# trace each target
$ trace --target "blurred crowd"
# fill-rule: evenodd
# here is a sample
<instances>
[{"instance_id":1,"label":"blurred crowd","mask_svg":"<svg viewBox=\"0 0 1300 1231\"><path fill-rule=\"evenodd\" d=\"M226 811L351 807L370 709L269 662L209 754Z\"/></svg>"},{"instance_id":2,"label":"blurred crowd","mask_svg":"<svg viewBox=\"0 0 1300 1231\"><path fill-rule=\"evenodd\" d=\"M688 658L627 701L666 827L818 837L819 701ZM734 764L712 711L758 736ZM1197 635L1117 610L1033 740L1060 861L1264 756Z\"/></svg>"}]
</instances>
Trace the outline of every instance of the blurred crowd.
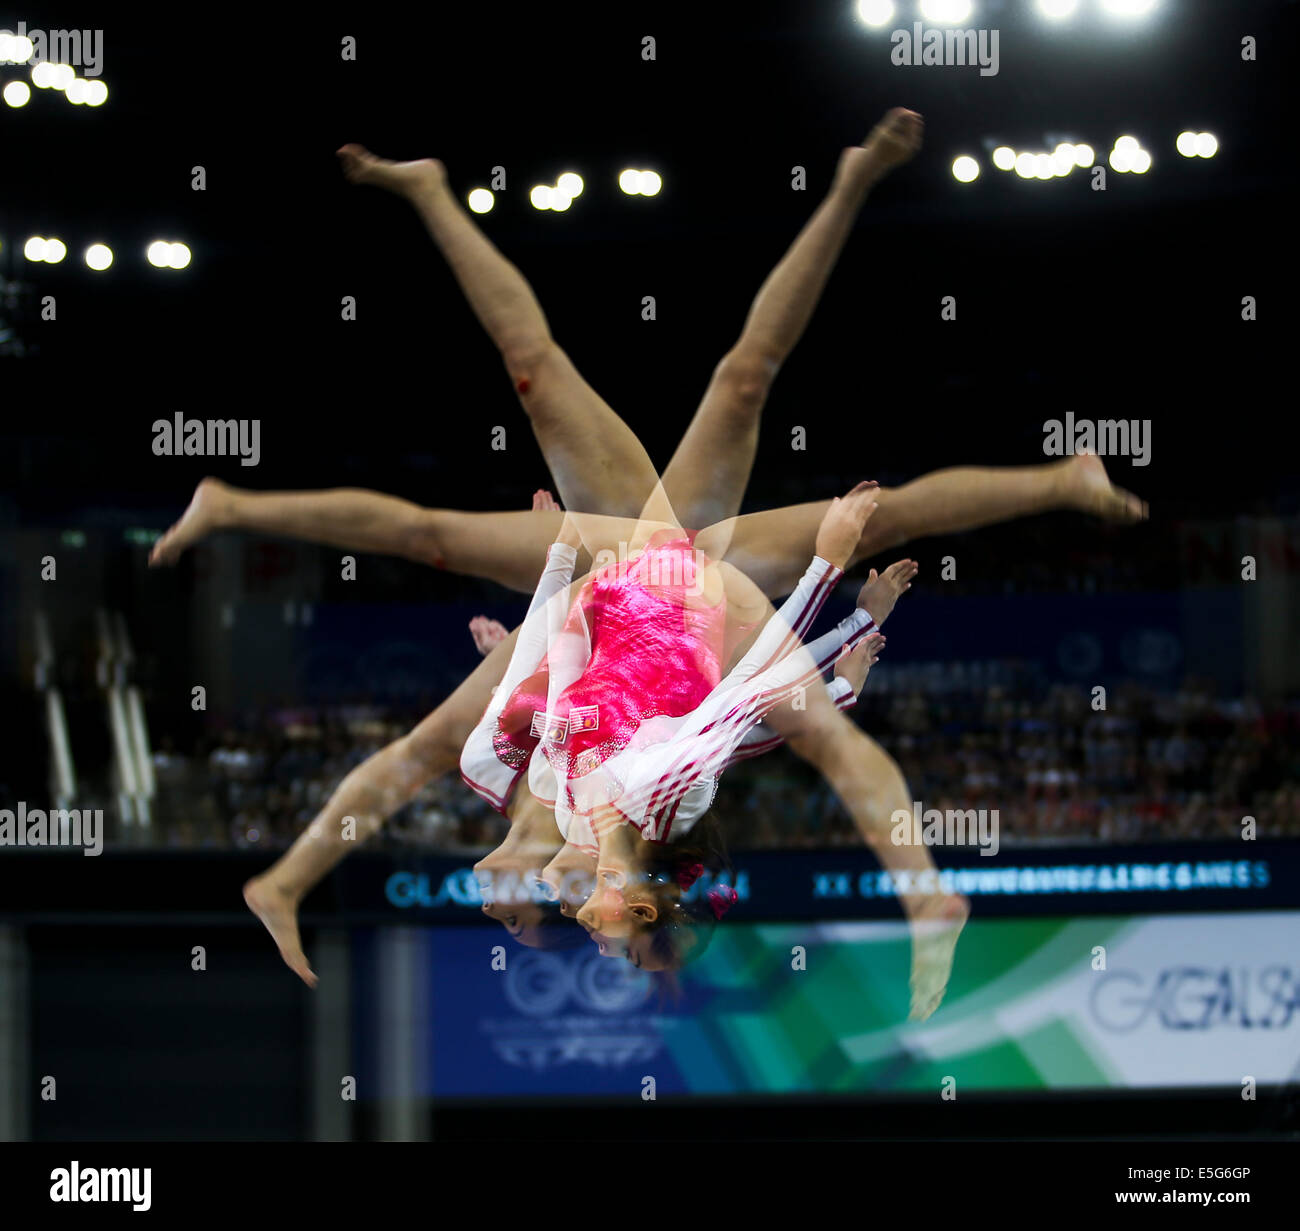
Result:
<instances>
[{"instance_id":1,"label":"blurred crowd","mask_svg":"<svg viewBox=\"0 0 1300 1231\"><path fill-rule=\"evenodd\" d=\"M899 762L914 797L925 809L997 810L1003 845L1127 843L1241 838L1244 818L1253 817L1257 837L1300 837L1300 701L1291 700L1266 709L1252 700L1216 698L1209 688L1190 684L1174 694L1135 688L1109 694L1105 710L1093 710L1088 691L1060 685L1045 688L1033 700L996 683L984 690L866 692L854 716ZM859 841L852 824L826 785L803 767L758 761L737 821L743 815L757 845L831 845Z\"/></svg>"},{"instance_id":2,"label":"blurred crowd","mask_svg":"<svg viewBox=\"0 0 1300 1231\"><path fill-rule=\"evenodd\" d=\"M1114 692L1094 711L1091 693L1077 686L1042 685L988 664L894 673L887 687L870 687L850 715L898 760L915 799L926 809L997 809L1002 844L1124 843L1239 838L1244 817L1254 817L1258 837L1300 836L1300 699L1262 708L1256 701L1216 696L1210 687L1189 682L1177 693L1133 687ZM284 847L314 819L334 788L351 769L410 728L424 715L362 706L270 711L218 732L186 755L165 744L155 753L158 835L172 845ZM734 848L824 846L859 842L848 814L816 773L784 749L732 767L714 804ZM478 850L500 841L506 822L464 787L453 773L430 783L388 823L380 842L456 852Z\"/></svg>"},{"instance_id":3,"label":"blurred crowd","mask_svg":"<svg viewBox=\"0 0 1300 1231\"><path fill-rule=\"evenodd\" d=\"M154 756L158 796L158 830L167 845L285 848L316 818L337 786L355 766L408 732L424 715L383 706L343 706L270 711L252 717L237 727L228 727L206 740L190 755L179 754L168 742ZM389 820L379 841L390 845L417 844L433 849L453 851L480 849L497 843L507 823L451 774L435 779Z\"/></svg>"}]
</instances>

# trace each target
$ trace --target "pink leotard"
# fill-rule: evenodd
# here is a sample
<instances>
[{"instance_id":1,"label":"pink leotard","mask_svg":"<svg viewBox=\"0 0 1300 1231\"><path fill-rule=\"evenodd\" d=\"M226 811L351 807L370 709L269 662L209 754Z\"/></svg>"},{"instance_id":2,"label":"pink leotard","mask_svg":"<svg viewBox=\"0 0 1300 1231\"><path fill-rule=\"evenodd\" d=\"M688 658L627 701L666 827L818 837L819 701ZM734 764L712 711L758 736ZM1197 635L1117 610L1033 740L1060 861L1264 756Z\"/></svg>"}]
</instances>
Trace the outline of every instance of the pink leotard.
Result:
<instances>
[{"instance_id":1,"label":"pink leotard","mask_svg":"<svg viewBox=\"0 0 1300 1231\"><path fill-rule=\"evenodd\" d=\"M562 724L568 737L545 750L561 779L582 776L624 747L643 721L658 716L680 717L694 711L721 679L726 600L708 606L699 595L699 571L707 562L693 547L693 533L663 530L652 537L645 550L631 561L612 564L596 572L581 591L566 621L565 631L576 634L585 627L592 650L579 678L562 691L548 716L552 723ZM548 670L545 666L514 689L499 719L498 752L527 757L537 742L532 734L534 713L547 713Z\"/></svg>"}]
</instances>

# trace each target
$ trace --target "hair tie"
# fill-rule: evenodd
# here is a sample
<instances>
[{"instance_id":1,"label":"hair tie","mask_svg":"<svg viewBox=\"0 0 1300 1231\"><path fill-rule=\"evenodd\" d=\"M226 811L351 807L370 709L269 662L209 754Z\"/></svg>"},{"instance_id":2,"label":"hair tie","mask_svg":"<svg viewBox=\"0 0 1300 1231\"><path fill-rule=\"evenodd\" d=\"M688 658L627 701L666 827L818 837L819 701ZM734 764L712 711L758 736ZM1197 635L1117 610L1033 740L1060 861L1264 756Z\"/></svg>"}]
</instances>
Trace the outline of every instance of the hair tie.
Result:
<instances>
[{"instance_id":1,"label":"hair tie","mask_svg":"<svg viewBox=\"0 0 1300 1231\"><path fill-rule=\"evenodd\" d=\"M683 892L687 891L704 872L704 865L699 862L684 864L678 868L676 876L677 881Z\"/></svg>"},{"instance_id":2,"label":"hair tie","mask_svg":"<svg viewBox=\"0 0 1300 1231\"><path fill-rule=\"evenodd\" d=\"M707 896L716 918L720 920L737 900L739 896L736 890L730 885L722 884L711 888Z\"/></svg>"}]
</instances>

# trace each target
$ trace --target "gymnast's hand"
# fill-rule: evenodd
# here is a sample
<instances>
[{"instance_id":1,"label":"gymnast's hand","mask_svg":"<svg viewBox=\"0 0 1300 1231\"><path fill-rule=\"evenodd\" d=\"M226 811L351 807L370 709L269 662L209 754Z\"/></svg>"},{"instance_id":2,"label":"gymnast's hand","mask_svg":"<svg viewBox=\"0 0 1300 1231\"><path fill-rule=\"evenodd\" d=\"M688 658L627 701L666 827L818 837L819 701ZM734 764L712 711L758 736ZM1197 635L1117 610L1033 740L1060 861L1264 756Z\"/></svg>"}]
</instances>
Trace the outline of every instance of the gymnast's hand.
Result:
<instances>
[{"instance_id":1,"label":"gymnast's hand","mask_svg":"<svg viewBox=\"0 0 1300 1231\"><path fill-rule=\"evenodd\" d=\"M582 539L574 520L566 512L555 543L579 549L582 545ZM561 511L561 507L548 490L540 489L533 494L533 511L557 512Z\"/></svg>"},{"instance_id":2,"label":"gymnast's hand","mask_svg":"<svg viewBox=\"0 0 1300 1231\"><path fill-rule=\"evenodd\" d=\"M855 697L860 696L870 670L877 660L885 644L885 637L878 632L873 633L862 641L851 651L842 654L834 669L834 676L848 680Z\"/></svg>"},{"instance_id":3,"label":"gymnast's hand","mask_svg":"<svg viewBox=\"0 0 1300 1231\"><path fill-rule=\"evenodd\" d=\"M836 497L821 521L816 540L816 554L841 570L846 568L860 541L865 524L877 507L876 498L878 482L866 481L856 485L844 498Z\"/></svg>"},{"instance_id":4,"label":"gymnast's hand","mask_svg":"<svg viewBox=\"0 0 1300 1231\"><path fill-rule=\"evenodd\" d=\"M480 614L470 621L469 628L477 649L483 656L487 656L502 641L508 636L508 631L503 624Z\"/></svg>"},{"instance_id":5,"label":"gymnast's hand","mask_svg":"<svg viewBox=\"0 0 1300 1231\"><path fill-rule=\"evenodd\" d=\"M912 581L919 571L919 565L910 559L906 559L889 566L881 575L873 568L859 594L856 606L866 611L876 625L882 625L893 609L898 597L910 588Z\"/></svg>"}]
</instances>

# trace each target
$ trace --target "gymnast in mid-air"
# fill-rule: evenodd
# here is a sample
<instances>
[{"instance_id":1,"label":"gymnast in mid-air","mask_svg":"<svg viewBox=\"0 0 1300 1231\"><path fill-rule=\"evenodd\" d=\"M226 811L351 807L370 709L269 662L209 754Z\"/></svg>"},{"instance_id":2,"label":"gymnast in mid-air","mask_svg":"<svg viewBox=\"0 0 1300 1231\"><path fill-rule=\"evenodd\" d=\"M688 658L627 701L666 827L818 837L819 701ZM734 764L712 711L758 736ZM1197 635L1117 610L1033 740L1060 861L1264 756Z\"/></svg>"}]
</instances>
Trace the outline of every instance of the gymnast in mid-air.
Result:
<instances>
[{"instance_id":1,"label":"gymnast in mid-air","mask_svg":"<svg viewBox=\"0 0 1300 1231\"><path fill-rule=\"evenodd\" d=\"M863 483L829 508L819 529L814 560L778 614L734 567L714 563L690 547L692 536L678 527L636 525L629 528L631 555L572 582L585 516L566 518L515 644L504 679L461 753L461 774L469 787L503 813L525 772L532 797L551 809L564 842L596 861L597 884L576 916L603 948L646 968L678 966L703 940L678 891L721 868L695 856L700 842L690 833L713 803L721 775L763 718L790 701L795 715L808 712L808 689L815 691L814 712L828 704L819 690L826 666L866 645L868 670L884 640L876 631L917 570L905 560L868 583L853 614L808 647L803 642L874 511L873 484ZM724 914L732 891L714 886L707 899L717 918ZM736 648L759 630L742 656ZM587 537L588 551L603 554Z\"/></svg>"},{"instance_id":2,"label":"gymnast in mid-air","mask_svg":"<svg viewBox=\"0 0 1300 1231\"><path fill-rule=\"evenodd\" d=\"M957 468L931 474L895 489L860 489L835 506L823 501L737 517L756 447L760 413L773 379L804 329L871 186L920 147L921 117L895 109L861 145L843 151L829 193L758 293L739 338L716 368L702 402L661 478L631 430L585 382L555 341L530 287L460 207L438 162L390 163L350 145L339 151L348 178L391 190L413 203L500 353L567 509L475 514L428 509L373 492L252 493L205 480L181 520L156 545L153 561L166 564L206 534L226 528L285 534L346 549L389 552L531 592L545 574L548 548L566 534L574 568L584 548L594 562L614 541L635 545L634 562L658 551L702 561L712 592L700 608L681 602L681 613L726 603L726 616L702 638L709 650L690 690L673 700L677 714L630 713L631 733L663 717L686 721L759 642L774 616L764 599L797 591L830 516L842 568L922 535L964 530L1055 508L1081 509L1115 520L1137 520L1146 513L1140 500L1111 486L1097 457L1012 469ZM507 671L518 633L502 639L459 689L408 735L371 757L344 779L320 816L269 873L250 882L245 894L293 969L313 983L295 923L298 902L354 844L339 838L340 818L349 814L372 832L435 775L455 769ZM897 872L933 872L928 852L888 843L891 812L911 806L906 784L892 758L836 710L845 688L864 675L880 644L864 636L836 665L831 691L811 686L805 656L798 676L809 703L797 709L786 695L762 714L766 731L755 741L752 727L725 755L784 739L823 772L886 867ZM575 853L558 832L554 813L523 788L501 804L513 822L506 840L477 866L488 877L524 870L535 876ZM680 868L651 911L636 912L629 880L559 908L586 910L590 931L609 940L630 917L652 926L681 912L697 859ZM925 1017L941 997L952 952L947 941L914 947L913 1012ZM525 943L542 943L555 916L545 902L494 898L484 908ZM964 918L964 902L932 889L899 894L912 923L937 922L949 937ZM912 562L903 561L874 581L882 598L911 584ZM616 824L604 860L633 865L613 844L626 840L631 827ZM690 841L657 843L684 858L696 853ZM550 680L541 731L552 717ZM594 638L587 643L588 661L600 650Z\"/></svg>"}]
</instances>

